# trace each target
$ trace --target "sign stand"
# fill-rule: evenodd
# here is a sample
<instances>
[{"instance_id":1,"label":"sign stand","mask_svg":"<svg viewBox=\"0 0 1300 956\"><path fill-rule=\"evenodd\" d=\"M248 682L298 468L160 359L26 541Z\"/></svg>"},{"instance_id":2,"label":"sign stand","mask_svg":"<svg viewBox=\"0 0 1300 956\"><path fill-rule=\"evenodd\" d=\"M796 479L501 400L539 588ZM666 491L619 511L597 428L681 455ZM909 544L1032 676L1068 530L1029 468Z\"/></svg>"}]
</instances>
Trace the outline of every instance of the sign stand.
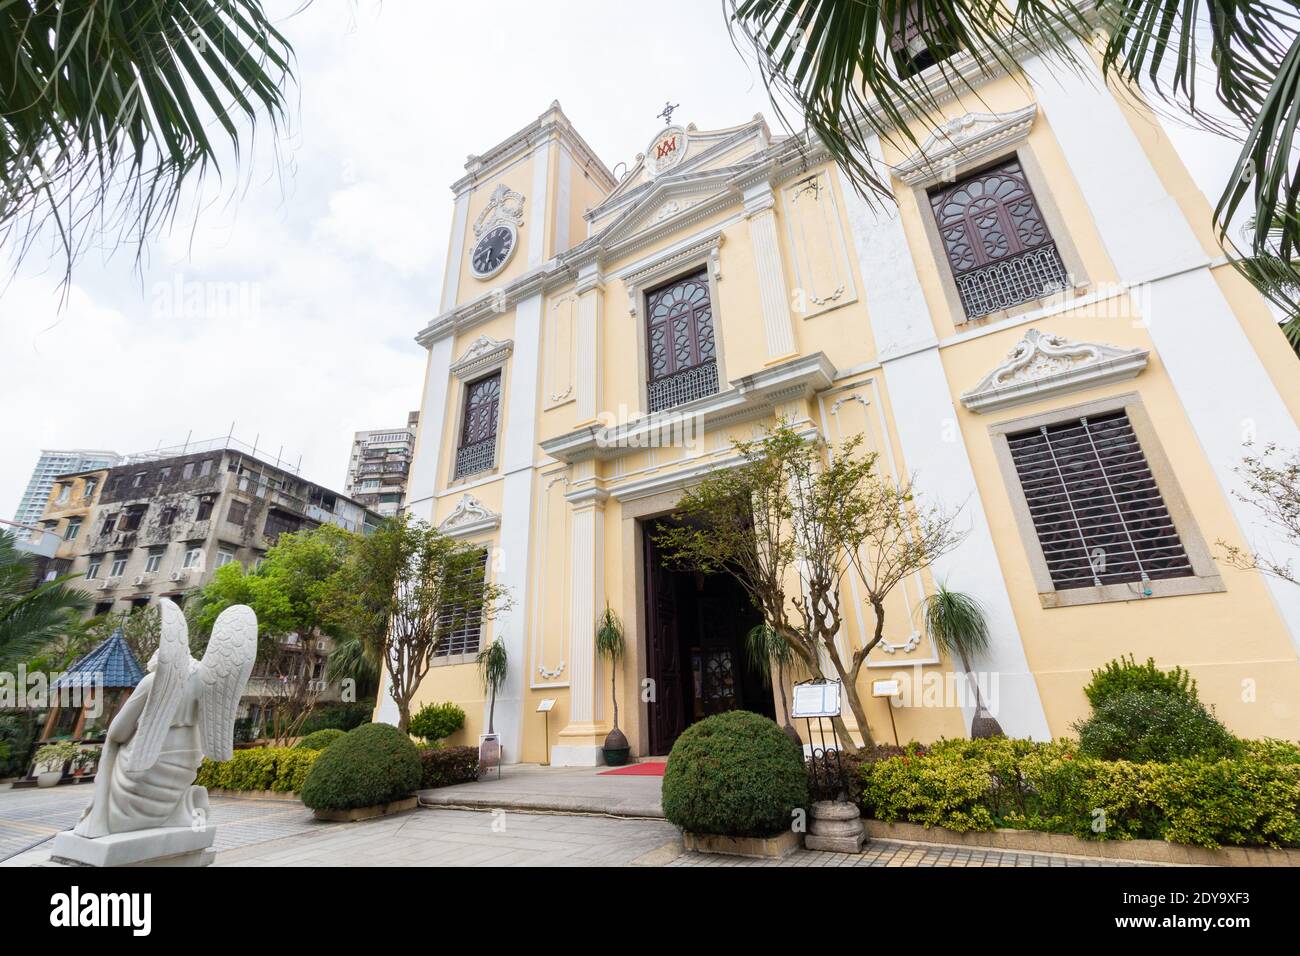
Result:
<instances>
[{"instance_id":1,"label":"sign stand","mask_svg":"<svg viewBox=\"0 0 1300 956\"><path fill-rule=\"evenodd\" d=\"M814 800L835 800L848 792L848 784L840 754L842 749L832 718L839 715L842 685L840 680L813 679L793 685L792 719L806 719L810 764L813 781ZM830 725L830 741L828 746L826 729ZM817 720L817 732L814 736L813 720Z\"/></svg>"},{"instance_id":2,"label":"sign stand","mask_svg":"<svg viewBox=\"0 0 1300 956\"><path fill-rule=\"evenodd\" d=\"M896 746L900 746L897 730L892 699L899 694L899 681L895 679L873 681L872 688L873 697L881 697L889 699L887 705Z\"/></svg>"},{"instance_id":3,"label":"sign stand","mask_svg":"<svg viewBox=\"0 0 1300 956\"><path fill-rule=\"evenodd\" d=\"M537 711L544 715L544 736L545 758L541 766L550 766L549 712L553 709L556 699L542 699L539 703Z\"/></svg>"}]
</instances>

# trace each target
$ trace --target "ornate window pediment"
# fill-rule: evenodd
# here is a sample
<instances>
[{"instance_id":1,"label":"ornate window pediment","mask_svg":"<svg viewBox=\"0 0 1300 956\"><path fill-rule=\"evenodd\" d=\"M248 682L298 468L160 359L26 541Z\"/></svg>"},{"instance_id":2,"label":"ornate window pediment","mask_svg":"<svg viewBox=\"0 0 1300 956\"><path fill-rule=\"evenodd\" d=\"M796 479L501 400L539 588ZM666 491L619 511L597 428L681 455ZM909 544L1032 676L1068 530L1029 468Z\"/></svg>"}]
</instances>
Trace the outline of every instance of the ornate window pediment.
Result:
<instances>
[{"instance_id":1,"label":"ornate window pediment","mask_svg":"<svg viewBox=\"0 0 1300 956\"><path fill-rule=\"evenodd\" d=\"M498 527L501 521L501 515L484 505L472 495L464 494L450 515L438 525L438 530L443 533L455 537L468 535Z\"/></svg>"},{"instance_id":2,"label":"ornate window pediment","mask_svg":"<svg viewBox=\"0 0 1300 956\"><path fill-rule=\"evenodd\" d=\"M1007 153L1011 145L1027 137L1037 114L1037 104L1032 104L1022 109L1006 113L969 113L948 121L933 132L917 150L895 167L894 174L908 184L914 186L934 185L956 177L960 167L969 168L973 165Z\"/></svg>"},{"instance_id":3,"label":"ornate window pediment","mask_svg":"<svg viewBox=\"0 0 1300 956\"><path fill-rule=\"evenodd\" d=\"M513 340L499 341L483 334L473 341L460 358L450 366L451 373L461 380L469 380L479 377L485 373L502 366L513 352Z\"/></svg>"},{"instance_id":4,"label":"ornate window pediment","mask_svg":"<svg viewBox=\"0 0 1300 956\"><path fill-rule=\"evenodd\" d=\"M499 184L492 193L487 204L475 221L473 229L476 239L487 228L498 223L506 223L518 228L522 227L524 220L523 212L525 200L524 195L511 189L504 184Z\"/></svg>"},{"instance_id":5,"label":"ornate window pediment","mask_svg":"<svg viewBox=\"0 0 1300 956\"><path fill-rule=\"evenodd\" d=\"M990 372L972 389L962 394L961 401L966 408L977 413L1001 409L1102 384L1133 378L1147 366L1149 351L1141 348L1124 349L1102 343L1078 342L1031 328L1010 352L1004 362Z\"/></svg>"}]
</instances>

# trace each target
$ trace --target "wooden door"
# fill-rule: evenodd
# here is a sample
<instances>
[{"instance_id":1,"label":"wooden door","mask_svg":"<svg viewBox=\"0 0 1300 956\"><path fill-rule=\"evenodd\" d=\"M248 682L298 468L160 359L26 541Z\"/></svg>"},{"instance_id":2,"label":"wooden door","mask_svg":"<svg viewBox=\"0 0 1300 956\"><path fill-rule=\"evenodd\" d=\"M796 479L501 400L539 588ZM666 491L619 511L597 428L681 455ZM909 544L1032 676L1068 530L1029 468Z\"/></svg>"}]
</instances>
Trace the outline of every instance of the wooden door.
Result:
<instances>
[{"instance_id":1,"label":"wooden door","mask_svg":"<svg viewBox=\"0 0 1300 956\"><path fill-rule=\"evenodd\" d=\"M680 650L679 622L673 576L663 568L652 539L655 524L647 522L643 527L643 550L646 587L647 653L647 674L653 681L653 699L646 703L649 732L649 752L653 755L667 754L676 738L685 728L683 682L685 678Z\"/></svg>"}]
</instances>

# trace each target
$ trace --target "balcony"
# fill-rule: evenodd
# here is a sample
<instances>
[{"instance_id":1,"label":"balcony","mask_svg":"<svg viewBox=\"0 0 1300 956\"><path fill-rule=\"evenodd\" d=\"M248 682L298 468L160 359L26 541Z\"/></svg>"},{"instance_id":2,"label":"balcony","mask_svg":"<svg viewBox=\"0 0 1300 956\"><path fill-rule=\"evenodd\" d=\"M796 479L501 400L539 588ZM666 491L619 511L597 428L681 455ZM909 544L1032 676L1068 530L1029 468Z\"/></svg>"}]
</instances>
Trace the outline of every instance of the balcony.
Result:
<instances>
[{"instance_id":1,"label":"balcony","mask_svg":"<svg viewBox=\"0 0 1300 956\"><path fill-rule=\"evenodd\" d=\"M715 394L719 391L718 371L715 359L651 381L648 390L648 411L652 413L660 411Z\"/></svg>"},{"instance_id":2,"label":"balcony","mask_svg":"<svg viewBox=\"0 0 1300 956\"><path fill-rule=\"evenodd\" d=\"M454 479L458 479L491 469L495 463L495 436L484 440L464 445L457 449L455 461Z\"/></svg>"},{"instance_id":3,"label":"balcony","mask_svg":"<svg viewBox=\"0 0 1300 956\"><path fill-rule=\"evenodd\" d=\"M955 281L967 319L974 319L1042 298L1070 287L1070 280L1054 243L1050 242L1014 256L956 276Z\"/></svg>"},{"instance_id":4,"label":"balcony","mask_svg":"<svg viewBox=\"0 0 1300 956\"><path fill-rule=\"evenodd\" d=\"M100 553L118 550L128 550L136 546L137 538L137 531L120 531L114 530L91 536L87 541L86 546L87 553Z\"/></svg>"}]
</instances>

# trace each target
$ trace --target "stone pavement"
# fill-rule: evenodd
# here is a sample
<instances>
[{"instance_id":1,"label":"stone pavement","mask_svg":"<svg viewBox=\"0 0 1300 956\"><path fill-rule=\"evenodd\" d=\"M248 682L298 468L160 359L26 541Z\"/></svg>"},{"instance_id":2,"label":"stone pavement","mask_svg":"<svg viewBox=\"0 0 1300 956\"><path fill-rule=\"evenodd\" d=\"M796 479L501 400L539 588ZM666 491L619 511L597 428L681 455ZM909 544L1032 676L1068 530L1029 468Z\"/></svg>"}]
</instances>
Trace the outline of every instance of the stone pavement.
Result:
<instances>
[{"instance_id":1,"label":"stone pavement","mask_svg":"<svg viewBox=\"0 0 1300 956\"><path fill-rule=\"evenodd\" d=\"M660 797L662 778L657 776L606 775L600 772L610 768L563 768L524 764L504 766L500 779L493 775L478 782L420 791L421 805L428 807L467 807L487 809L536 810L591 813L630 817L663 818Z\"/></svg>"}]
</instances>

